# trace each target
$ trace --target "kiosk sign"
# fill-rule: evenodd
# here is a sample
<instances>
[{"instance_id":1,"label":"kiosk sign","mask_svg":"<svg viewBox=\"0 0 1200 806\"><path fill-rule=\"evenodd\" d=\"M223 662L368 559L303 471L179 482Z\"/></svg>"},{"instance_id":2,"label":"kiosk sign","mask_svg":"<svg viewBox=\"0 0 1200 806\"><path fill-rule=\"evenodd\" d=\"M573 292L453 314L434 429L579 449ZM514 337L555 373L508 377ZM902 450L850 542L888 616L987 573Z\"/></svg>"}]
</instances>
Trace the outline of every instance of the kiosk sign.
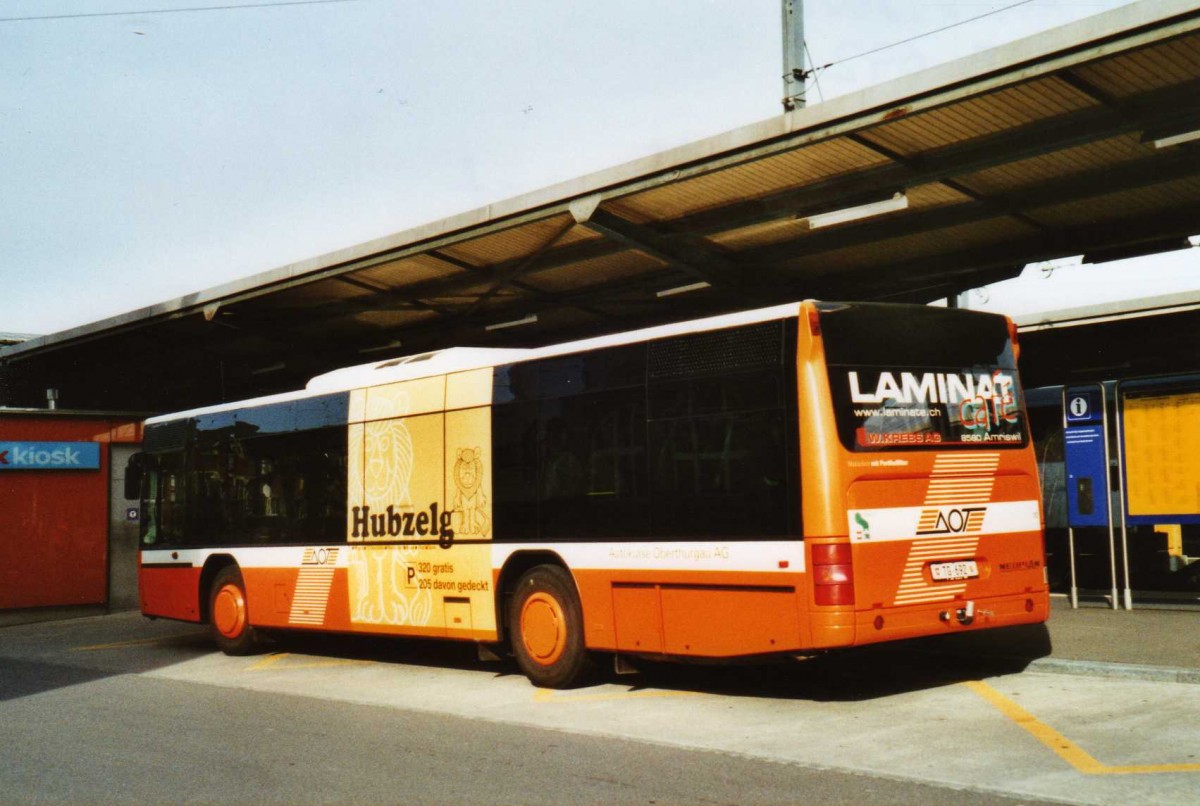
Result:
<instances>
[{"instance_id":1,"label":"kiosk sign","mask_svg":"<svg viewBox=\"0 0 1200 806\"><path fill-rule=\"evenodd\" d=\"M100 445L95 442L24 442L0 441L0 471L31 470L95 470L100 468Z\"/></svg>"}]
</instances>

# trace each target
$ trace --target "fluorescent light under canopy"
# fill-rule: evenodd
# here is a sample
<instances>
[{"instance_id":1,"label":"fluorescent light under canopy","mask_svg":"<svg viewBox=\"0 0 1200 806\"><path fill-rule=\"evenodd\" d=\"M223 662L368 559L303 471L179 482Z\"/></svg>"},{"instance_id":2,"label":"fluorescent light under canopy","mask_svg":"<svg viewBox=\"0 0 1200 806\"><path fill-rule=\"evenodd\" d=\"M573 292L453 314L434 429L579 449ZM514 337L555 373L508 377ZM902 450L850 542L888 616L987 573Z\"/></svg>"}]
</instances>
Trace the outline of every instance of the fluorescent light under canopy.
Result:
<instances>
[{"instance_id":1,"label":"fluorescent light under canopy","mask_svg":"<svg viewBox=\"0 0 1200 806\"><path fill-rule=\"evenodd\" d=\"M538 319L537 314L531 314L519 319L486 325L485 328L486 331L491 331L537 323Z\"/></svg>"},{"instance_id":2,"label":"fluorescent light under canopy","mask_svg":"<svg viewBox=\"0 0 1200 806\"><path fill-rule=\"evenodd\" d=\"M887 199L828 212L805 216L798 216L803 220L807 221L809 228L814 229L853 221L907 209L909 204L906 192L897 192Z\"/></svg>"}]
</instances>

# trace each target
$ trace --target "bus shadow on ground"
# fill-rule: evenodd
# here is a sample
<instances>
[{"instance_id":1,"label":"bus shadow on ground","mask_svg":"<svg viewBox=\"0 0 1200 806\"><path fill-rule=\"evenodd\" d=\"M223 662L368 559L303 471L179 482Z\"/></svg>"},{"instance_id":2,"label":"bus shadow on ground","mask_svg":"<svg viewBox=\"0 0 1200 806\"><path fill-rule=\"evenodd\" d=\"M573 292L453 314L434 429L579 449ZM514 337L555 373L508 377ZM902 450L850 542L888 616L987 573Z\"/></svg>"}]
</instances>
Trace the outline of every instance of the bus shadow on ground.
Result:
<instances>
[{"instance_id":1,"label":"bus shadow on ground","mask_svg":"<svg viewBox=\"0 0 1200 806\"><path fill-rule=\"evenodd\" d=\"M1029 625L951 636L939 636L838 650L804 659L779 659L768 663L711 665L643 664L641 686L725 694L735 696L839 702L869 700L1024 671L1032 661L1050 654L1050 637L1045 625Z\"/></svg>"},{"instance_id":2,"label":"bus shadow on ground","mask_svg":"<svg viewBox=\"0 0 1200 806\"><path fill-rule=\"evenodd\" d=\"M95 669L34 660L4 658L0 663L0 702L16 699L70 686L91 682L112 676L111 672Z\"/></svg>"},{"instance_id":3,"label":"bus shadow on ground","mask_svg":"<svg viewBox=\"0 0 1200 806\"><path fill-rule=\"evenodd\" d=\"M155 671L200 657L212 651L212 641L206 634L193 630L183 633L165 635L148 640L136 639L93 645L80 644L78 636L41 652L22 656L19 647L14 654L0 656L0 702L43 693L70 686L93 682L111 677Z\"/></svg>"},{"instance_id":4,"label":"bus shadow on ground","mask_svg":"<svg viewBox=\"0 0 1200 806\"><path fill-rule=\"evenodd\" d=\"M607 684L623 686L635 690L661 689L749 697L822 701L863 701L1023 671L1033 660L1050 655L1050 640L1045 625L1029 625L951 636L926 638L834 651L805 659L781 658L731 663L672 662L635 659L636 675L614 674L611 655L598 655L597 673L581 685ZM512 660L480 661L474 644L423 639L295 633L277 636L270 650L336 658L477 672L497 677L522 676Z\"/></svg>"},{"instance_id":5,"label":"bus shadow on ground","mask_svg":"<svg viewBox=\"0 0 1200 806\"><path fill-rule=\"evenodd\" d=\"M403 636L360 635L310 632L277 632L270 634L263 648L265 652L283 652L335 659L409 665L437 668L494 672L497 664L479 661L476 645L470 642ZM514 664L511 671L518 675Z\"/></svg>"},{"instance_id":6,"label":"bus shadow on ground","mask_svg":"<svg viewBox=\"0 0 1200 806\"><path fill-rule=\"evenodd\" d=\"M133 611L63 620L33 620L7 626L0 630L0 702L126 674L140 674L170 667L210 654L213 643L205 627L177 622L149 622Z\"/></svg>"}]
</instances>

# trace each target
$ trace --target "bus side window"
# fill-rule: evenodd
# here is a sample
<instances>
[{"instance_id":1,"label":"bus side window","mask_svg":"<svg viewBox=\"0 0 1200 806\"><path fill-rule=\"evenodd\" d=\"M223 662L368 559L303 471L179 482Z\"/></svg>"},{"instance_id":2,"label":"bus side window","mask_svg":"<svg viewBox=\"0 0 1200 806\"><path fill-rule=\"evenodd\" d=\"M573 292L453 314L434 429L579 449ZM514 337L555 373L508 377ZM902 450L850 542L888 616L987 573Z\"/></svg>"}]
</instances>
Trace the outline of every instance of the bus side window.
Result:
<instances>
[{"instance_id":1,"label":"bus side window","mask_svg":"<svg viewBox=\"0 0 1200 806\"><path fill-rule=\"evenodd\" d=\"M717 535L736 536L765 536L790 534L794 527L793 504L799 491L788 470L788 459L796 454L787 441L789 431L784 420L789 411L780 393L781 371L769 370L666 382L650 387L651 420L649 424L653 510L652 534L656 537Z\"/></svg>"},{"instance_id":2,"label":"bus side window","mask_svg":"<svg viewBox=\"0 0 1200 806\"><path fill-rule=\"evenodd\" d=\"M266 543L288 544L344 542L345 538L347 443L345 426L272 434L237 433L231 430L211 431L192 451L157 455L158 470L151 472L143 542L170 545L206 545L221 546Z\"/></svg>"},{"instance_id":3,"label":"bus side window","mask_svg":"<svg viewBox=\"0 0 1200 806\"><path fill-rule=\"evenodd\" d=\"M539 518L542 537L559 539L590 538L634 539L648 534L649 520L646 474L644 396L643 387L630 387L542 401L540 411L541 449L539 453Z\"/></svg>"},{"instance_id":4,"label":"bus side window","mask_svg":"<svg viewBox=\"0 0 1200 806\"><path fill-rule=\"evenodd\" d=\"M160 475L159 471L152 469L144 474L144 495L142 507L140 514L141 522L141 542L145 545L155 545L158 541L159 519L160 507L159 503Z\"/></svg>"},{"instance_id":5,"label":"bus side window","mask_svg":"<svg viewBox=\"0 0 1200 806\"><path fill-rule=\"evenodd\" d=\"M537 512L538 508L537 405L534 401L515 401L495 405L493 409L493 454L495 465L493 471L494 496L493 501L494 535L498 540L529 540L538 538Z\"/></svg>"}]
</instances>

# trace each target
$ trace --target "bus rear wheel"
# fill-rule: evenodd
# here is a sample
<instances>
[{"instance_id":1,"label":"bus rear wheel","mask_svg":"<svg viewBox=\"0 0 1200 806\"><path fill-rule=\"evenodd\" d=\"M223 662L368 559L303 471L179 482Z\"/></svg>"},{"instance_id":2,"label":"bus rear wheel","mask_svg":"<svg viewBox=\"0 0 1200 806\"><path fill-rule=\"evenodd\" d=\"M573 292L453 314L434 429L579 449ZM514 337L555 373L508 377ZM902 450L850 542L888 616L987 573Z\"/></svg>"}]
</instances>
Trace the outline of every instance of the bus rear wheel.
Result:
<instances>
[{"instance_id":1,"label":"bus rear wheel","mask_svg":"<svg viewBox=\"0 0 1200 806\"><path fill-rule=\"evenodd\" d=\"M511 601L509 621L513 653L522 672L537 686L548 688L566 688L584 681L594 670L593 660L584 643L582 610L573 580L565 569L552 565L540 565L531 569L520 578Z\"/></svg>"},{"instance_id":2,"label":"bus rear wheel","mask_svg":"<svg viewBox=\"0 0 1200 806\"><path fill-rule=\"evenodd\" d=\"M256 631L249 621L247 601L244 583L238 566L230 565L218 571L210 590L209 611L210 624L215 642L220 650L229 655L245 655L252 654L259 649L259 641Z\"/></svg>"}]
</instances>

